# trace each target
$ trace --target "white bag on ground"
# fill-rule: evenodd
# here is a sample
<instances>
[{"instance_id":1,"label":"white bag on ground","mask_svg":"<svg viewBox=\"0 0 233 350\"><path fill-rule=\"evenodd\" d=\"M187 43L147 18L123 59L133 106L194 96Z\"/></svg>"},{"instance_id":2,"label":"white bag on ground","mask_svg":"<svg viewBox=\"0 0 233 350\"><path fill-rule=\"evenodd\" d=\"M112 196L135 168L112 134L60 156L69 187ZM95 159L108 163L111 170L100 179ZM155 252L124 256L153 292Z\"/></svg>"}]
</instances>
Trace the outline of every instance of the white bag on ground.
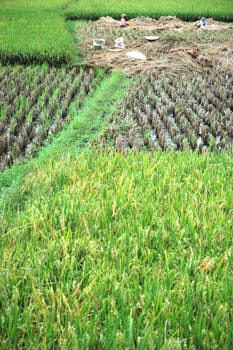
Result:
<instances>
[{"instance_id":1,"label":"white bag on ground","mask_svg":"<svg viewBox=\"0 0 233 350\"><path fill-rule=\"evenodd\" d=\"M124 41L123 37L118 37L120 38L115 39L115 47L124 49L125 47Z\"/></svg>"},{"instance_id":2,"label":"white bag on ground","mask_svg":"<svg viewBox=\"0 0 233 350\"><path fill-rule=\"evenodd\" d=\"M144 60L146 60L146 56L142 53L138 51L129 51L131 52L127 52L126 54L128 57Z\"/></svg>"}]
</instances>

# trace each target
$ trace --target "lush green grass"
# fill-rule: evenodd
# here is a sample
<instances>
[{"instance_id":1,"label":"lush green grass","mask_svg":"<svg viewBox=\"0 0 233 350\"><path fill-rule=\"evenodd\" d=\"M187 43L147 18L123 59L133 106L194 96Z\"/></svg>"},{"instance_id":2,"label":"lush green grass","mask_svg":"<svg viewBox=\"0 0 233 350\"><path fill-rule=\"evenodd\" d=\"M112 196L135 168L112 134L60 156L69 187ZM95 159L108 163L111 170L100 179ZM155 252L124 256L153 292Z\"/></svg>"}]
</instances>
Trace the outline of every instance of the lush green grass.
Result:
<instances>
[{"instance_id":1,"label":"lush green grass","mask_svg":"<svg viewBox=\"0 0 233 350\"><path fill-rule=\"evenodd\" d=\"M0 13L1 23L0 46L0 60L3 63L38 63L45 62L57 65L71 62L74 54L73 41L67 30L63 18L56 12L18 9L2 10L1 8Z\"/></svg>"},{"instance_id":2,"label":"lush green grass","mask_svg":"<svg viewBox=\"0 0 233 350\"><path fill-rule=\"evenodd\" d=\"M111 0L110 1L104 0L94 0L92 1L80 0L76 2L72 2L65 10L67 17L90 18L95 19L99 17L108 15L119 18L122 13L127 13L128 17L143 16L148 16L157 18L163 15L174 15L184 19L195 19L201 16L212 17L218 19L229 20L233 21L233 0L208 0L204 1L200 0L179 0L175 1L171 0L167 0L153 1L149 0L141 1L137 0L131 1L121 0L123 1Z\"/></svg>"},{"instance_id":3,"label":"lush green grass","mask_svg":"<svg viewBox=\"0 0 233 350\"><path fill-rule=\"evenodd\" d=\"M34 1L28 0L1 0L1 9L13 9L17 10L18 9L22 9L26 11L30 9L31 10L60 10L66 7L72 1L68 0L49 0L51 1L43 0L32 0Z\"/></svg>"},{"instance_id":4,"label":"lush green grass","mask_svg":"<svg viewBox=\"0 0 233 350\"><path fill-rule=\"evenodd\" d=\"M232 290L233 286L232 267L232 205L233 201L232 184L233 174L232 155L224 153L218 156L183 153L141 153L124 156L117 154L93 152L84 152L74 158L67 153L58 161L52 161L39 165L26 177L24 185L18 189L19 201L17 206L4 205L1 212L0 323L0 339L1 349L136 349L229 349L233 348L232 309Z\"/></svg>"},{"instance_id":5,"label":"lush green grass","mask_svg":"<svg viewBox=\"0 0 233 350\"><path fill-rule=\"evenodd\" d=\"M62 10L68 4L68 0L60 0L44 1L14 0L10 1L6 0L1 0L0 15L0 62L5 63L37 63L46 62L54 65L58 65L67 63L71 63L75 52L72 39L69 34L65 25Z\"/></svg>"},{"instance_id":6,"label":"lush green grass","mask_svg":"<svg viewBox=\"0 0 233 350\"><path fill-rule=\"evenodd\" d=\"M73 31L70 21L67 21L68 26L66 26L63 12L70 4L70 0L55 0L51 1L41 0L32 1L26 0L1 0L0 14L1 18L0 23L0 62L5 63L37 63L46 62L52 64L76 63L78 59L78 54L74 48L74 43L69 33Z\"/></svg>"}]
</instances>

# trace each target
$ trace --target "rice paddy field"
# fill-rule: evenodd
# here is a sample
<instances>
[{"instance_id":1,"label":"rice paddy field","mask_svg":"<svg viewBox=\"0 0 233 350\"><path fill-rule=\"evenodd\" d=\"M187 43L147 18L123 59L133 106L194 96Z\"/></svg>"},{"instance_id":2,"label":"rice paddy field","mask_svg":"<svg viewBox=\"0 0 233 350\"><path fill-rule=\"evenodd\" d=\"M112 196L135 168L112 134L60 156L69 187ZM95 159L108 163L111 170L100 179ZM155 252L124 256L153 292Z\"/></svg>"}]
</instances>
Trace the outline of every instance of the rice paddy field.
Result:
<instances>
[{"instance_id":1,"label":"rice paddy field","mask_svg":"<svg viewBox=\"0 0 233 350\"><path fill-rule=\"evenodd\" d=\"M189 149L193 150L198 149L200 153L209 148L215 148L220 149L232 147L233 129L233 115L232 76L211 76L205 77L198 75L194 76L192 80L188 79L177 80L165 78L158 80L155 74L146 75L142 74L130 88L123 98L120 112L111 118L111 122L105 133L105 137L113 139L116 149L124 153L131 149L138 150L148 148L152 150L158 149L167 150L180 150ZM225 94L223 99L221 94Z\"/></svg>"},{"instance_id":2,"label":"rice paddy field","mask_svg":"<svg viewBox=\"0 0 233 350\"><path fill-rule=\"evenodd\" d=\"M100 83L103 76L100 71L98 72L93 69L80 69L53 68L46 66L30 66L26 68L22 66L12 67L8 66L2 68L0 78L2 86L0 107L1 111L0 126L1 134L0 138L1 170L2 170L28 155L32 155L38 147L42 145L43 141L60 130L66 121L71 119L81 106L84 98L86 96Z\"/></svg>"},{"instance_id":3,"label":"rice paddy field","mask_svg":"<svg viewBox=\"0 0 233 350\"><path fill-rule=\"evenodd\" d=\"M44 1L0 1L0 349L95 349L228 350L233 348L233 159L232 151L233 131L233 79L232 60L233 2L229 0L160 2L73 1L62 0ZM148 58L143 63L110 51L113 37L123 35L127 51L141 49ZM194 30L195 22L185 24L184 19L195 20L202 15L209 17L207 31ZM91 46L93 36L105 38L105 49L96 53ZM125 31L119 30L120 12L126 12L132 22ZM160 35L155 43L145 41L145 35Z\"/></svg>"},{"instance_id":4,"label":"rice paddy field","mask_svg":"<svg viewBox=\"0 0 233 350\"><path fill-rule=\"evenodd\" d=\"M113 0L108 1L104 0L95 0L91 2L83 0L71 1L65 10L66 16L76 18L84 17L96 19L102 16L112 16L118 19L122 13L127 13L129 17L143 16L147 16L155 18L158 18L163 15L173 15L187 20L196 19L203 15L217 19L227 20L231 21L233 13L233 5L232 0L216 1L218 0L209 0L205 1L199 0L192 0L188 1L184 0L177 0L175 4L173 0L153 1L147 0L142 2L137 0L131 1L127 1L123 0L119 1Z\"/></svg>"}]
</instances>

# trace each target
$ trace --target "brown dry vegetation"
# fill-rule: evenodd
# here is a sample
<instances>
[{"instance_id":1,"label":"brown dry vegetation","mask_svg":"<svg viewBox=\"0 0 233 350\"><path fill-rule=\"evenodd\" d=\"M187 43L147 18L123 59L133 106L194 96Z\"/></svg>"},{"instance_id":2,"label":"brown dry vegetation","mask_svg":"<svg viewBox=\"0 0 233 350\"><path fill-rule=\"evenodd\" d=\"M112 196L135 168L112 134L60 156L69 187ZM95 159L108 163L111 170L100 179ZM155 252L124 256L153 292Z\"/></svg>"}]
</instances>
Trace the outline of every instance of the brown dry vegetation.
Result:
<instances>
[{"instance_id":1,"label":"brown dry vegetation","mask_svg":"<svg viewBox=\"0 0 233 350\"><path fill-rule=\"evenodd\" d=\"M220 149L232 147L233 131L233 29L233 25L207 19L207 27L203 29L197 29L198 22L186 23L175 17L162 17L158 20L142 17L135 18L129 21L129 26L123 29L119 28L119 22L109 17L103 17L93 23L89 23L78 28L80 39L79 49L83 52L89 65L118 68L134 78L110 123L102 138L103 144L112 143L117 150L125 153L131 149L138 151L146 148L168 150L198 149L200 153L210 148ZM122 36L126 45L124 50L113 52L114 40ZM126 56L127 52L136 50L146 55L146 60L135 59ZM93 49L92 42L94 38L105 39L105 47L101 50ZM159 40L153 41L145 40L148 35L158 36Z\"/></svg>"},{"instance_id":2,"label":"brown dry vegetation","mask_svg":"<svg viewBox=\"0 0 233 350\"><path fill-rule=\"evenodd\" d=\"M147 70L159 73L166 71L170 74L186 74L195 71L199 72L224 71L233 72L233 25L214 21L211 19L207 19L208 26L204 29L197 29L197 22L188 23L174 17L168 16L157 20L146 17L138 17L129 21L129 27L121 29L119 26L119 22L110 17L101 17L98 21L79 26L77 30L80 41L78 48L86 57L86 62L91 65L102 66L120 69L129 74ZM114 47L114 39L122 36L126 45L126 49L120 52L108 51ZM143 53L147 58L143 61L127 57L126 53L133 50L137 50ZM92 46L92 40L95 38L101 38L105 40L105 48L102 50L94 50ZM149 42L145 39L146 35L155 35L160 37L159 41Z\"/></svg>"}]
</instances>

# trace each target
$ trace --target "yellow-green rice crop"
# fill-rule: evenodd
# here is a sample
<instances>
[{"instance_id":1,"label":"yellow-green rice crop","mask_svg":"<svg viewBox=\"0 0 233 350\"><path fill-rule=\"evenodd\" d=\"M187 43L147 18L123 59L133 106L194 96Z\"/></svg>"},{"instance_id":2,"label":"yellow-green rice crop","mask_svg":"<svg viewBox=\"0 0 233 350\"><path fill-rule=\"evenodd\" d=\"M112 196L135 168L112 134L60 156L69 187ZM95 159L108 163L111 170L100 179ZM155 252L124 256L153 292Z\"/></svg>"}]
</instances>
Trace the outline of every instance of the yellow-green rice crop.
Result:
<instances>
[{"instance_id":1,"label":"yellow-green rice crop","mask_svg":"<svg viewBox=\"0 0 233 350\"><path fill-rule=\"evenodd\" d=\"M232 312L232 291L233 287L232 266L233 261L232 242L232 230L233 176L232 155L224 153L218 156L183 153L142 153L126 155L89 152L71 158L67 155L57 163L53 161L40 165L35 172L28 175L23 186L18 191L20 202L15 206L3 205L0 219L1 231L0 302L1 317L0 326L0 339L1 349L88 349L231 349L233 345Z\"/></svg>"}]
</instances>

